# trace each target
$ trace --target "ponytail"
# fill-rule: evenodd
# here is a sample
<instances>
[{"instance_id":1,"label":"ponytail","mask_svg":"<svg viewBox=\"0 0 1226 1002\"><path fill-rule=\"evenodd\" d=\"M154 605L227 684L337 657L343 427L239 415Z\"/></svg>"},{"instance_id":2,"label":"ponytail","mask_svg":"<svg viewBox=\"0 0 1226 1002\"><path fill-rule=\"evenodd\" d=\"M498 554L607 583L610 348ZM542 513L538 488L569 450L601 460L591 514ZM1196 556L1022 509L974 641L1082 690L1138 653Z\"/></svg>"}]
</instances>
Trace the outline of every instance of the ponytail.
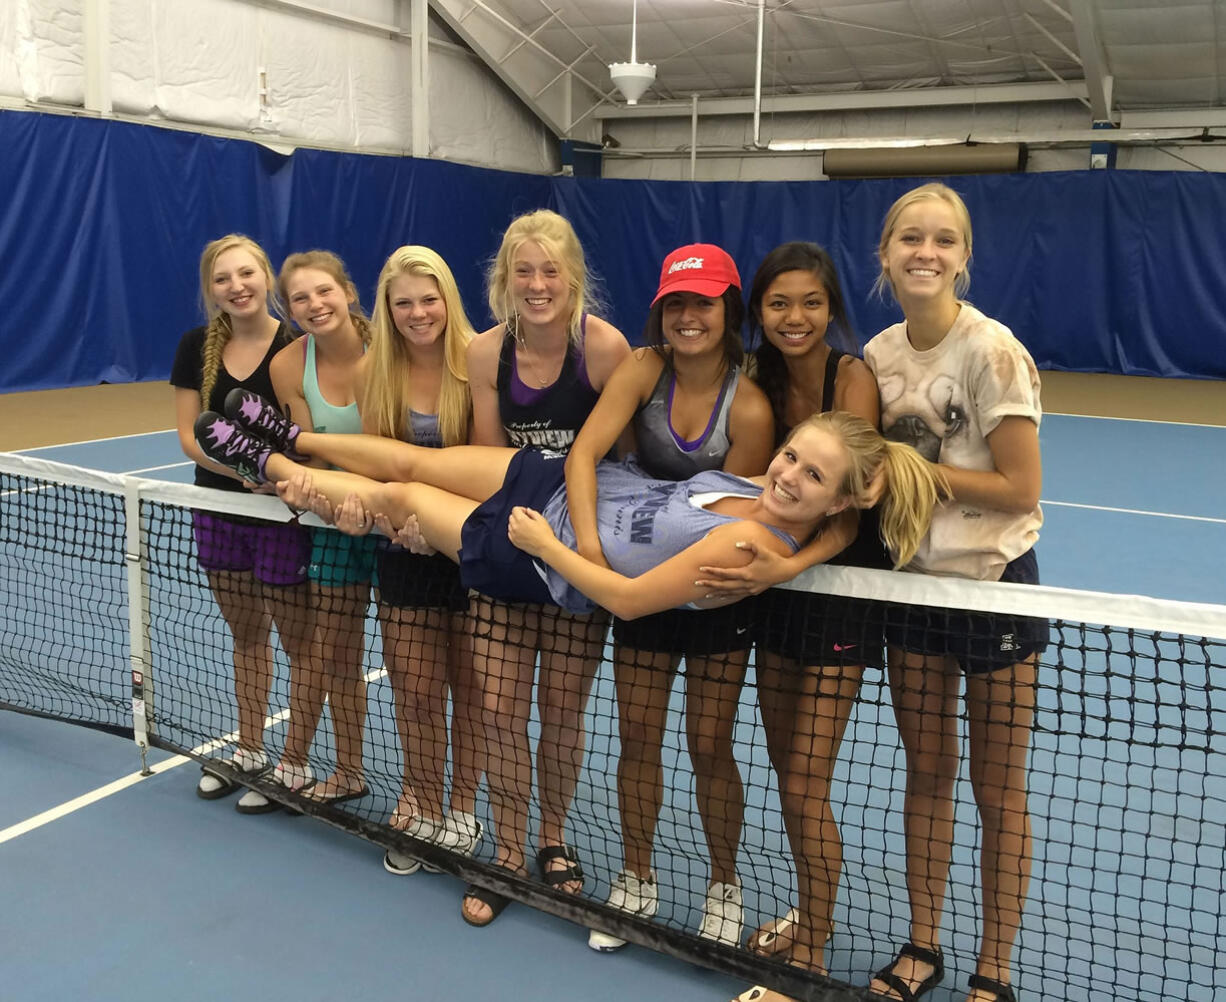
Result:
<instances>
[{"instance_id":1,"label":"ponytail","mask_svg":"<svg viewBox=\"0 0 1226 1002\"><path fill-rule=\"evenodd\" d=\"M911 561L928 532L935 507L951 495L945 476L909 445L883 440L885 451L881 461L882 471L887 478L886 492L881 502L881 536L894 558L894 569L900 569Z\"/></svg>"},{"instance_id":2,"label":"ponytail","mask_svg":"<svg viewBox=\"0 0 1226 1002\"><path fill-rule=\"evenodd\" d=\"M886 440L876 428L861 417L843 411L832 411L813 415L793 428L789 441L801 428L812 427L827 431L842 442L848 458L848 467L840 493L858 506L867 495L869 483L880 473L886 476L886 490L881 502L881 536L894 558L894 569L900 569L912 560L929 529L936 506L951 496L949 485L943 474L910 446Z\"/></svg>"}]
</instances>

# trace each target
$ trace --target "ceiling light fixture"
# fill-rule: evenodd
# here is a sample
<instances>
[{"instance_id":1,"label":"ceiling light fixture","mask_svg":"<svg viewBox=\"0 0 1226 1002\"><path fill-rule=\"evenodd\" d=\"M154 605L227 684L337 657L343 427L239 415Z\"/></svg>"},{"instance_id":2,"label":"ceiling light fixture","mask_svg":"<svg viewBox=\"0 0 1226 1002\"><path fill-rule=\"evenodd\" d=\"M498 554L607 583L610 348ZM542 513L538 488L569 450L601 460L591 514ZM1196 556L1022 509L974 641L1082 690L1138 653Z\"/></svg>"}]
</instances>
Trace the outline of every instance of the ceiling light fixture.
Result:
<instances>
[{"instance_id":1,"label":"ceiling light fixture","mask_svg":"<svg viewBox=\"0 0 1226 1002\"><path fill-rule=\"evenodd\" d=\"M636 36L637 32L637 0L634 0L632 19L631 57L629 62L610 63L609 68L612 81L625 97L627 105L633 106L637 104L638 100L654 81L656 74L656 65L647 63L638 63L637 58Z\"/></svg>"}]
</instances>

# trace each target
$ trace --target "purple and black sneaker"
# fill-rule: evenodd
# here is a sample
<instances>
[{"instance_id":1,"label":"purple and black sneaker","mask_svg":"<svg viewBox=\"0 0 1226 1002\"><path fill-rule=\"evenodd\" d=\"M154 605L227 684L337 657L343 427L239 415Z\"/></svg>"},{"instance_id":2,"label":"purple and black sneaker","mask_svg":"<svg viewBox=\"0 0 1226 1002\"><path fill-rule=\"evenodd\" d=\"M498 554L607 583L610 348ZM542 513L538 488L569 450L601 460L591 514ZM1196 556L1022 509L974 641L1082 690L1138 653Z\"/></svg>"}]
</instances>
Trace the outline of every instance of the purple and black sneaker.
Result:
<instances>
[{"instance_id":1,"label":"purple and black sneaker","mask_svg":"<svg viewBox=\"0 0 1226 1002\"><path fill-rule=\"evenodd\" d=\"M245 480L260 483L267 482L268 478L265 472L265 464L272 450L268 444L259 440L216 412L206 411L197 418L194 425L194 435L204 455L211 460L236 472Z\"/></svg>"},{"instance_id":2,"label":"purple and black sneaker","mask_svg":"<svg viewBox=\"0 0 1226 1002\"><path fill-rule=\"evenodd\" d=\"M299 461L307 458L293 448L301 428L282 414L275 404L255 393L237 386L226 396L223 407L225 416L243 429L254 434L272 447L273 451L284 453L290 458Z\"/></svg>"}]
</instances>

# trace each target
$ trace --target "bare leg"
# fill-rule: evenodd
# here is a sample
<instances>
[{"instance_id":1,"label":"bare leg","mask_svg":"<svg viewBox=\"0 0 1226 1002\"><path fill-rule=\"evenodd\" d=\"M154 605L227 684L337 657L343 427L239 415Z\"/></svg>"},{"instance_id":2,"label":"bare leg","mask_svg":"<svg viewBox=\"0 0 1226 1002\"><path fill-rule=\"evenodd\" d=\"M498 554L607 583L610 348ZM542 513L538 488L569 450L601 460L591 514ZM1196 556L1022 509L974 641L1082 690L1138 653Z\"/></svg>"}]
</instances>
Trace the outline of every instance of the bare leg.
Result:
<instances>
[{"instance_id":1,"label":"bare leg","mask_svg":"<svg viewBox=\"0 0 1226 1002\"><path fill-rule=\"evenodd\" d=\"M541 725L537 753L537 786L541 809L540 846L559 846L566 842L566 819L578 780L585 750L585 712L592 684L601 661L608 624L608 614L599 612L589 616L574 616L552 606L542 608L540 636L545 648L541 652L537 698ZM581 880L556 885L569 893L578 893L582 886ZM549 863L551 869L560 871L569 867L564 859L558 858Z\"/></svg>"},{"instance_id":2,"label":"bare leg","mask_svg":"<svg viewBox=\"0 0 1226 1002\"><path fill-rule=\"evenodd\" d=\"M748 650L708 657L687 657L686 686L686 733L695 775L697 807L703 823L711 859L711 883L738 883L736 863L744 814L743 786L733 750L732 739L740 693L748 663Z\"/></svg>"},{"instance_id":3,"label":"bare leg","mask_svg":"<svg viewBox=\"0 0 1226 1002\"><path fill-rule=\"evenodd\" d=\"M457 446L446 448L426 448L392 439L369 435L312 433L303 431L296 444L300 451L351 472L377 481L394 482L422 482L479 501L485 501L502 486L514 449L484 446Z\"/></svg>"},{"instance_id":4,"label":"bare leg","mask_svg":"<svg viewBox=\"0 0 1226 1002\"><path fill-rule=\"evenodd\" d=\"M756 677L757 695L768 755L776 773L778 789L782 808L788 779L789 758L796 729L796 721L803 669L797 662L759 648L756 657ZM746 944L750 950L772 956L790 951L793 940L791 933L777 932L779 918L773 918L753 932ZM771 938L763 943L768 931Z\"/></svg>"},{"instance_id":5,"label":"bare leg","mask_svg":"<svg viewBox=\"0 0 1226 1002\"><path fill-rule=\"evenodd\" d=\"M497 845L495 864L522 873L525 868L525 851L532 782L532 763L528 731L540 620L540 606L512 606L482 598L475 603L476 618L473 665L482 684L488 784ZM469 919L481 925L492 917L487 905L467 897L462 907Z\"/></svg>"},{"instance_id":6,"label":"bare leg","mask_svg":"<svg viewBox=\"0 0 1226 1002\"><path fill-rule=\"evenodd\" d=\"M453 613L449 615L449 645L447 651L447 669L452 701L451 739L452 743L452 787L449 806L452 812L474 813L481 779L485 772L485 742L482 721L482 689L473 665L473 645L474 619L467 613Z\"/></svg>"},{"instance_id":7,"label":"bare leg","mask_svg":"<svg viewBox=\"0 0 1226 1002\"><path fill-rule=\"evenodd\" d=\"M795 662L759 648L756 660L757 697L762 718L768 756L776 772L781 797L784 789L793 739L796 728L797 704L804 669Z\"/></svg>"},{"instance_id":8,"label":"bare leg","mask_svg":"<svg viewBox=\"0 0 1226 1002\"><path fill-rule=\"evenodd\" d=\"M364 677L364 627L370 588L365 583L337 587L315 586L319 597L318 630L321 663L326 681L328 700L332 711L337 753L336 772L311 789L310 796L321 800L358 791L364 786L363 735L366 712L366 685Z\"/></svg>"},{"instance_id":9,"label":"bare leg","mask_svg":"<svg viewBox=\"0 0 1226 1002\"><path fill-rule=\"evenodd\" d=\"M214 597L232 635L233 680L239 723L239 747L251 752L262 752L264 747L264 727L272 676L272 653L270 647L271 620L260 597L260 585L249 572L209 571L208 578Z\"/></svg>"},{"instance_id":10,"label":"bare leg","mask_svg":"<svg viewBox=\"0 0 1226 1002\"><path fill-rule=\"evenodd\" d=\"M616 651L614 673L618 709L621 752L617 769L617 785L626 869L643 880L650 874L655 831L663 799L662 748L672 681L680 656L619 647Z\"/></svg>"},{"instance_id":11,"label":"bare leg","mask_svg":"<svg viewBox=\"0 0 1226 1002\"><path fill-rule=\"evenodd\" d=\"M448 617L444 610L404 608L379 603L379 615L382 626L384 655L394 696L394 710L403 756L402 796L396 810L400 824L408 824L416 814L440 824L443 816L444 778L448 744L446 720Z\"/></svg>"},{"instance_id":12,"label":"bare leg","mask_svg":"<svg viewBox=\"0 0 1226 1002\"><path fill-rule=\"evenodd\" d=\"M291 680L289 706L289 721L282 760L287 765L301 767L308 766L310 748L322 714L326 693L326 686L319 635L319 622L313 628L309 656L296 662L291 661ZM311 592L314 601L315 591L312 587Z\"/></svg>"},{"instance_id":13,"label":"bare leg","mask_svg":"<svg viewBox=\"0 0 1226 1002\"><path fill-rule=\"evenodd\" d=\"M286 652L293 673L295 666L309 662L314 634L314 607L307 582L297 585L282 586L262 585L262 593L265 606L269 610L276 627L282 649Z\"/></svg>"},{"instance_id":14,"label":"bare leg","mask_svg":"<svg viewBox=\"0 0 1226 1002\"><path fill-rule=\"evenodd\" d=\"M797 871L800 919L792 932L791 963L825 973L824 948L832 933L832 915L841 873L843 856L841 839L830 801L830 785L839 750L860 686L864 667L856 666L815 666L797 670L802 680L796 708L796 724L783 793L783 815Z\"/></svg>"},{"instance_id":15,"label":"bare leg","mask_svg":"<svg viewBox=\"0 0 1226 1002\"><path fill-rule=\"evenodd\" d=\"M1028 889L1031 863L1031 831L1027 803L1027 761L1036 697L1036 663L1034 659L989 674L967 677L970 776L982 824L981 869L984 927L976 973L1006 983L1010 981L1011 957ZM971 992L970 999L988 999L982 992Z\"/></svg>"},{"instance_id":16,"label":"bare leg","mask_svg":"<svg viewBox=\"0 0 1226 1002\"><path fill-rule=\"evenodd\" d=\"M935 951L939 944L939 929L951 858L954 808L953 792L959 761L957 706L961 678L956 665L948 658L917 655L890 646L888 656L891 694L906 759L907 776L904 812L908 894L911 911L911 941L917 946ZM893 974L915 987L933 972L930 966L909 957L900 957L893 967ZM869 989L892 999L898 994L875 979Z\"/></svg>"},{"instance_id":17,"label":"bare leg","mask_svg":"<svg viewBox=\"0 0 1226 1002\"><path fill-rule=\"evenodd\" d=\"M316 658L315 605L312 589L304 582L297 586L262 586L265 605L270 611L276 625L281 645L288 657L290 669L289 723L283 760L291 765L306 766L310 745L322 712L324 689Z\"/></svg>"}]
</instances>

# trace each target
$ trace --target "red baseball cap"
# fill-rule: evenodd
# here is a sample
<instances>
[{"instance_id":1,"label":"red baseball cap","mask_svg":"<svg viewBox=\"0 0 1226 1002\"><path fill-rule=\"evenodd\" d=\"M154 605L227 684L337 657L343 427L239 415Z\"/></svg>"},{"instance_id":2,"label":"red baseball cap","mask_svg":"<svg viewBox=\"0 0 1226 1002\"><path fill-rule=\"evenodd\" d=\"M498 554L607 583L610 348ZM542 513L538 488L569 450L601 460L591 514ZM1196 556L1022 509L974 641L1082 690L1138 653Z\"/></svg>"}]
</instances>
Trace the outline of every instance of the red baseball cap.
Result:
<instances>
[{"instance_id":1,"label":"red baseball cap","mask_svg":"<svg viewBox=\"0 0 1226 1002\"><path fill-rule=\"evenodd\" d=\"M673 292L690 292L705 296L716 297L722 295L731 285L741 289L739 273L731 257L720 247L709 244L691 244L679 248L670 253L663 262L658 290L652 302L653 307L663 296Z\"/></svg>"}]
</instances>

